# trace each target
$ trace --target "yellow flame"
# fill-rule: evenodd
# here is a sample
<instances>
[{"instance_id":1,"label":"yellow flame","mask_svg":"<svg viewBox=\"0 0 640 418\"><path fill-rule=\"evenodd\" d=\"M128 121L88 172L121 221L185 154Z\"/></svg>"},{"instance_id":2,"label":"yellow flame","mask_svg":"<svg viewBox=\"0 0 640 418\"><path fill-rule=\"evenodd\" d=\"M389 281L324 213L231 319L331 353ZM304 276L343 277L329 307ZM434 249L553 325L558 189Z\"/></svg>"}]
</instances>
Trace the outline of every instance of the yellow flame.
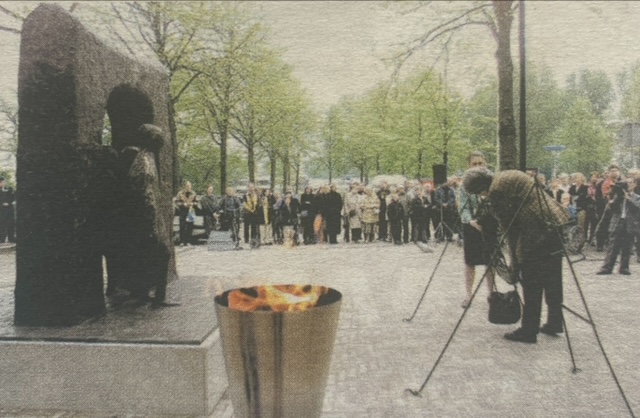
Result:
<instances>
[{"instance_id":1,"label":"yellow flame","mask_svg":"<svg viewBox=\"0 0 640 418\"><path fill-rule=\"evenodd\" d=\"M328 293L328 288L323 286L301 285L266 285L252 288L253 292L247 292L240 289L233 290L229 294L229 308L235 310L246 312L261 310L270 310L274 312L299 312L307 310L315 306L322 295ZM257 293L256 297L248 293Z\"/></svg>"}]
</instances>

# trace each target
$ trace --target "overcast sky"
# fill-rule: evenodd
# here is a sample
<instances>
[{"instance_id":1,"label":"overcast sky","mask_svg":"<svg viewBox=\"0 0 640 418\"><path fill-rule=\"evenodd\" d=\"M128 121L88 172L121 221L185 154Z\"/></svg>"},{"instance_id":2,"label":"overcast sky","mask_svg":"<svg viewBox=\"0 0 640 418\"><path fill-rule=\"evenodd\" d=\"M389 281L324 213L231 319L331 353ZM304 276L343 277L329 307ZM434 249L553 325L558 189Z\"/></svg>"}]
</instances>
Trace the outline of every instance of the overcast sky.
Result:
<instances>
[{"instance_id":1,"label":"overcast sky","mask_svg":"<svg viewBox=\"0 0 640 418\"><path fill-rule=\"evenodd\" d=\"M429 18L421 11L419 15L399 16L396 5L380 2L261 2L262 10L268 22L272 22L274 43L287 47L286 60L295 66L295 72L321 108L335 103L342 94L359 94L391 73L379 59L389 55L391 45L411 38L422 31ZM640 58L640 2L552 2L526 2L526 43L528 59L545 63L552 68L559 82L563 84L569 74L584 68L605 70L615 80L615 75L623 68L628 67ZM473 28L460 33L456 46L450 53L449 82L468 92L486 74L495 74L495 42L486 28ZM517 43L513 41L514 64L518 64ZM512 34L517 41L518 24L515 20ZM421 60L426 64L428 57Z\"/></svg>"},{"instance_id":2,"label":"overcast sky","mask_svg":"<svg viewBox=\"0 0 640 418\"><path fill-rule=\"evenodd\" d=\"M300 79L319 109L326 109L343 95L361 94L381 80L388 79L392 70L380 61L394 50L392 45L410 39L421 32L430 20L438 17L419 14L400 16L396 5L387 2L335 1L269 1L254 3L272 30L271 38L274 45L285 48L285 60L294 66L295 75ZM569 74L584 68L605 70L615 83L615 74L640 59L640 2L552 2L538 1L526 3L527 21L527 53L530 60L545 63L552 68L559 82L563 83ZM474 28L460 33L455 46L451 51L449 65L449 82L468 93L482 77L495 74L495 42L485 28ZM9 100L16 89L19 36L0 33L0 49L3 53L3 59L0 63L0 94ZM428 64L431 59L428 54L411 62L413 66L418 63ZM518 62L517 43L513 42L514 64ZM515 21L513 33L516 41L518 25ZM448 3L440 3L438 7L449 7Z\"/></svg>"}]
</instances>

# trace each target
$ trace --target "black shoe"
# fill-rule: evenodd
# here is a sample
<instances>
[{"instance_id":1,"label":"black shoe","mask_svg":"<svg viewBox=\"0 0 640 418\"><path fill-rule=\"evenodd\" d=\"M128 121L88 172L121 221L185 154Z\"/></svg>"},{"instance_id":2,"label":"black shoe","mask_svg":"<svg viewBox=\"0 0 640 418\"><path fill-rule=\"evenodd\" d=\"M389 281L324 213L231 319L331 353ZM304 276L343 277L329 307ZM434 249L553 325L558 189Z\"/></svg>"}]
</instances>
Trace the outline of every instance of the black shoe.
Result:
<instances>
[{"instance_id":1,"label":"black shoe","mask_svg":"<svg viewBox=\"0 0 640 418\"><path fill-rule=\"evenodd\" d=\"M548 324L545 324L540 328L540 332L552 336L557 336L557 334L559 334L563 332L563 327L561 326L552 326Z\"/></svg>"},{"instance_id":2,"label":"black shoe","mask_svg":"<svg viewBox=\"0 0 640 418\"><path fill-rule=\"evenodd\" d=\"M156 301L155 298L151 304L151 308L153 309L157 309L169 307L174 307L179 306L182 304L176 302Z\"/></svg>"},{"instance_id":3,"label":"black shoe","mask_svg":"<svg viewBox=\"0 0 640 418\"><path fill-rule=\"evenodd\" d=\"M606 268L602 268L595 274L600 275L608 275L612 274L612 270Z\"/></svg>"},{"instance_id":4,"label":"black shoe","mask_svg":"<svg viewBox=\"0 0 640 418\"><path fill-rule=\"evenodd\" d=\"M631 275L631 273L629 269L628 268L626 269L621 269L619 270L619 274L626 275Z\"/></svg>"},{"instance_id":5,"label":"black shoe","mask_svg":"<svg viewBox=\"0 0 640 418\"><path fill-rule=\"evenodd\" d=\"M534 334L526 333L522 328L518 328L518 329L512 332L504 334L504 338L511 341L527 343L537 343L537 336Z\"/></svg>"}]
</instances>

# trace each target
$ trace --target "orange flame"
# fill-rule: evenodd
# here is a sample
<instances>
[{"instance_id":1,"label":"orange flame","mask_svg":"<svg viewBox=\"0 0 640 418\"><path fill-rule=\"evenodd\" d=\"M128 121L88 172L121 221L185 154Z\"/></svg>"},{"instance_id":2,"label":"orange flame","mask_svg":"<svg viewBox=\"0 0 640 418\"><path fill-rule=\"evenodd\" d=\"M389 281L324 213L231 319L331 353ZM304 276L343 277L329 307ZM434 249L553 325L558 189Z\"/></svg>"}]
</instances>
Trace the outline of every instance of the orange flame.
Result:
<instances>
[{"instance_id":1,"label":"orange flame","mask_svg":"<svg viewBox=\"0 0 640 418\"><path fill-rule=\"evenodd\" d=\"M267 285L244 289L239 289L233 290L228 294L229 309L246 312L250 312L258 310L269 310L275 312L300 312L315 307L320 297L328 292L329 287L306 285Z\"/></svg>"}]
</instances>

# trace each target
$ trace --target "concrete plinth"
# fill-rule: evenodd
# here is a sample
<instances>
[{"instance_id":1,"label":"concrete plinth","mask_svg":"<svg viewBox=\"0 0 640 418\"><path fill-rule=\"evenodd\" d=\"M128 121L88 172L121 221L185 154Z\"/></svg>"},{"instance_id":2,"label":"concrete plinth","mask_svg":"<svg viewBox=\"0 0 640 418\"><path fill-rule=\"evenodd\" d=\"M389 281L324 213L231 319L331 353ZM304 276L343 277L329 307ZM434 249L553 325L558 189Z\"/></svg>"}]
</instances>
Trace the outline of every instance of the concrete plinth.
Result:
<instances>
[{"instance_id":1,"label":"concrete plinth","mask_svg":"<svg viewBox=\"0 0 640 418\"><path fill-rule=\"evenodd\" d=\"M3 409L52 409L89 412L130 413L151 415L179 415L202 416L211 412L227 387L219 335L217 328L203 343L182 345L160 344L85 343L22 341L0 341L0 403Z\"/></svg>"},{"instance_id":2,"label":"concrete plinth","mask_svg":"<svg viewBox=\"0 0 640 418\"><path fill-rule=\"evenodd\" d=\"M223 354L213 302L207 289L207 279L200 277L186 277L169 285L170 300L180 302L180 306L154 310L146 306L136 306L124 301L113 301L107 316L72 327L15 327L11 320L13 311L12 294L8 289L0 289L0 392L0 410L51 410L70 411L82 414L139 414L149 416L175 415L204 416L210 414L227 388Z\"/></svg>"}]
</instances>

